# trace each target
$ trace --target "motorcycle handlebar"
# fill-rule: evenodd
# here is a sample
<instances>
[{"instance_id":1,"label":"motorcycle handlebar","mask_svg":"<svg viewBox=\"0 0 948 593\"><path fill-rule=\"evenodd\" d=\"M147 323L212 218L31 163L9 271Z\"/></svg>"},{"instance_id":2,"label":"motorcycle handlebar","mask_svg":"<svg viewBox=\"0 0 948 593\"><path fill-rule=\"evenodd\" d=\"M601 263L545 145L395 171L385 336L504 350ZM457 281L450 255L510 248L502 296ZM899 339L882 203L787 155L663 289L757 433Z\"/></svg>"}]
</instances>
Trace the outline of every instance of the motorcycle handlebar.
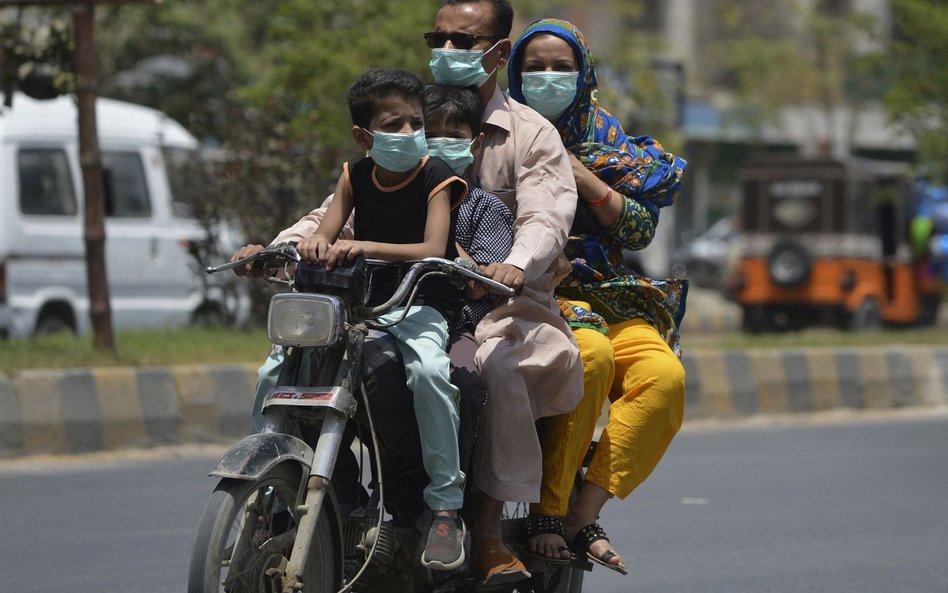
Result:
<instances>
[{"instance_id":1,"label":"motorcycle handlebar","mask_svg":"<svg viewBox=\"0 0 948 593\"><path fill-rule=\"evenodd\" d=\"M428 273L439 273L447 275L459 275L483 284L491 291L504 296L510 297L518 295L520 291L483 275L472 261L460 259L453 261L435 256L419 260L404 262L411 265L392 297L382 305L364 308L359 312L366 318L378 317L402 303L420 279ZM270 267L283 264L300 262L301 258L295 248L296 243L290 242L271 246L245 258L206 268L206 273L211 274L236 268L250 263L260 267ZM388 261L369 259L366 264L378 266L391 265Z\"/></svg>"},{"instance_id":2,"label":"motorcycle handlebar","mask_svg":"<svg viewBox=\"0 0 948 593\"><path fill-rule=\"evenodd\" d=\"M367 307L360 310L360 314L367 319L381 316L402 303L420 279L426 274L434 272L447 275L457 274L481 283L494 292L510 297L520 294L518 290L496 281L480 273L474 266L473 262L466 260L453 261L436 257L431 257L411 262L404 262L412 264L393 295L389 300L375 307ZM391 263L378 260L366 260L370 264L387 264Z\"/></svg>"}]
</instances>

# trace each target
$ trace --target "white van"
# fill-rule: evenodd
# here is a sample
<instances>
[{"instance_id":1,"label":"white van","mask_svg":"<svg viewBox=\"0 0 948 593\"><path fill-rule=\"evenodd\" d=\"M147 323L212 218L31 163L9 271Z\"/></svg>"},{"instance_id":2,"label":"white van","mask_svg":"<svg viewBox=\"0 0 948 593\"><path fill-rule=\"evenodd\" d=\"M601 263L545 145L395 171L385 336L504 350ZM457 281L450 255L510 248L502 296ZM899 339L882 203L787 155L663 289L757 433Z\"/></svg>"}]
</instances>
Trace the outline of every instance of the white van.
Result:
<instances>
[{"instance_id":1,"label":"white van","mask_svg":"<svg viewBox=\"0 0 948 593\"><path fill-rule=\"evenodd\" d=\"M207 236L198 223L176 209L166 162L170 155L197 157L198 142L181 126L157 110L113 100L98 99L96 115L106 188L106 264L113 328L162 328L180 326L205 315L228 318L242 324L250 308L245 292L225 289L220 283L209 285L189 248ZM41 102L16 93L11 109L0 106L0 335L19 337L65 329L83 333L90 328L85 256L82 178L78 155L77 108L72 95Z\"/></svg>"}]
</instances>

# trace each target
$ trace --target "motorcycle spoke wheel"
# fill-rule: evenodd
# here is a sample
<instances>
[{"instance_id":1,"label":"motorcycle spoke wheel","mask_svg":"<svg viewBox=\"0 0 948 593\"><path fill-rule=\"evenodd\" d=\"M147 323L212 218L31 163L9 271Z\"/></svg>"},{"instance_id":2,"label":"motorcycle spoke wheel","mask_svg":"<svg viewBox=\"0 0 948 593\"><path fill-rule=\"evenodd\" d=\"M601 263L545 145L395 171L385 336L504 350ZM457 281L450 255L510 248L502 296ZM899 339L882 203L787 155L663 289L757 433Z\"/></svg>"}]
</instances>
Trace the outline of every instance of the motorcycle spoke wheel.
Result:
<instances>
[{"instance_id":1,"label":"motorcycle spoke wheel","mask_svg":"<svg viewBox=\"0 0 948 593\"><path fill-rule=\"evenodd\" d=\"M289 466L277 466L256 481L222 479L208 501L199 527L191 562L188 593L271 593L275 580L267 572L281 574L292 550L296 534L296 496L300 480L299 472ZM338 590L338 577L334 563L335 553L330 522L322 515L317 524L317 531L303 580L305 593L328 593Z\"/></svg>"}]
</instances>

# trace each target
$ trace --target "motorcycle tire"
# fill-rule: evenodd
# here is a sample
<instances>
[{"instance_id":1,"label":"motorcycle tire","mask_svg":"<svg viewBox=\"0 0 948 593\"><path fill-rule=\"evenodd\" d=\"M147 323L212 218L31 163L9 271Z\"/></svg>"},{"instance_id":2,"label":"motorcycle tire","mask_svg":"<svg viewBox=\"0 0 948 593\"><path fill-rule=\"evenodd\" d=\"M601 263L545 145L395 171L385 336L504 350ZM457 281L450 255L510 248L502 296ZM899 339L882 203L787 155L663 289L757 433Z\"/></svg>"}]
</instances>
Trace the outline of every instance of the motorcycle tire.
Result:
<instances>
[{"instance_id":1,"label":"motorcycle tire","mask_svg":"<svg viewBox=\"0 0 948 593\"><path fill-rule=\"evenodd\" d=\"M299 469L289 464L282 464L274 467L258 479L253 481L225 478L220 481L208 501L198 528L190 563L188 593L262 593L272 589L273 577L266 574L270 568L284 568L294 542L298 517L294 516L301 477ZM341 586L340 561L327 506L322 507L311 547L312 552L302 576L304 593L335 593ZM253 536L240 536L242 527L250 520L252 509L256 509ZM240 558L233 557L238 538L251 540L241 547Z\"/></svg>"}]
</instances>

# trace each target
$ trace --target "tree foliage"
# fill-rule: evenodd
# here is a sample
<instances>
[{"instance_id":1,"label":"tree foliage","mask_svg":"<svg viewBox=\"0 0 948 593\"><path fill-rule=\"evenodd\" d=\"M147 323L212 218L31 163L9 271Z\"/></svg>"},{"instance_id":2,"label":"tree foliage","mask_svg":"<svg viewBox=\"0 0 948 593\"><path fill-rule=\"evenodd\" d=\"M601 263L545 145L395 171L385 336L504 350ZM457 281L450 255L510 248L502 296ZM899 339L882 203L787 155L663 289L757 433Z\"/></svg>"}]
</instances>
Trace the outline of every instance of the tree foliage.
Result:
<instances>
[{"instance_id":1,"label":"tree foliage","mask_svg":"<svg viewBox=\"0 0 948 593\"><path fill-rule=\"evenodd\" d=\"M937 182L948 183L948 33L948 3L943 0L893 0L892 5L896 28L896 41L888 58L895 74L894 81L885 96L887 106L892 117L907 128L918 141L919 162Z\"/></svg>"},{"instance_id":2,"label":"tree foliage","mask_svg":"<svg viewBox=\"0 0 948 593\"><path fill-rule=\"evenodd\" d=\"M68 22L62 15L62 10L57 10L46 13L42 22L24 23L24 16L33 17L43 14L21 8L14 10L0 10L0 94L5 105L11 106L13 90L18 89L36 99L48 99L71 91L74 85L73 66L74 44Z\"/></svg>"},{"instance_id":3,"label":"tree foliage","mask_svg":"<svg viewBox=\"0 0 948 593\"><path fill-rule=\"evenodd\" d=\"M723 2L721 41L715 44L713 52L723 71L720 82L731 89L743 107L744 123L758 130L764 123L775 123L786 108L797 106L818 107L825 117L814 131L815 138L842 144L843 151L848 147L849 138L819 137L839 128L833 121L842 110L857 114L867 100L880 98L881 61L877 50L866 48L879 37L878 22L873 15L856 11L833 11L822 1L808 2L796 1L775 5L770 2ZM852 116L847 135L852 135L859 120Z\"/></svg>"}]
</instances>

